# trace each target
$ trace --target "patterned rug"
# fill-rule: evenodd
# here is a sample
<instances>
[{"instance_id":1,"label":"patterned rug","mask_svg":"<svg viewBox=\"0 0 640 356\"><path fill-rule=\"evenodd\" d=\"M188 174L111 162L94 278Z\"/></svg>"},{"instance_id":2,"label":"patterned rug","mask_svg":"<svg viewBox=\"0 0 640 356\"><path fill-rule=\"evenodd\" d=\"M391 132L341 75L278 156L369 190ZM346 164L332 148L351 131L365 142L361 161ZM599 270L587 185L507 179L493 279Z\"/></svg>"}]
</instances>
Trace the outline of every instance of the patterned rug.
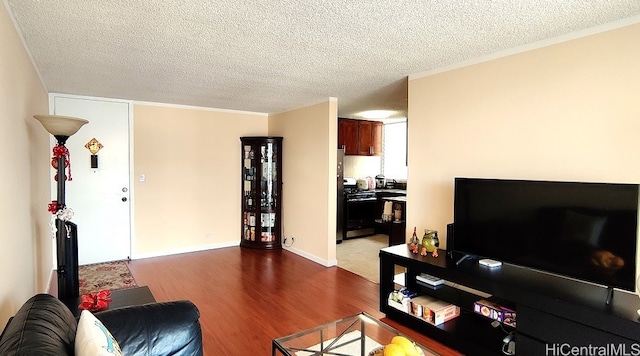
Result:
<instances>
[{"instance_id":1,"label":"patterned rug","mask_svg":"<svg viewBox=\"0 0 640 356\"><path fill-rule=\"evenodd\" d=\"M96 292L103 290L113 290L138 287L129 269L126 261L115 261L111 262L79 266L79 281L80 295Z\"/></svg>"}]
</instances>

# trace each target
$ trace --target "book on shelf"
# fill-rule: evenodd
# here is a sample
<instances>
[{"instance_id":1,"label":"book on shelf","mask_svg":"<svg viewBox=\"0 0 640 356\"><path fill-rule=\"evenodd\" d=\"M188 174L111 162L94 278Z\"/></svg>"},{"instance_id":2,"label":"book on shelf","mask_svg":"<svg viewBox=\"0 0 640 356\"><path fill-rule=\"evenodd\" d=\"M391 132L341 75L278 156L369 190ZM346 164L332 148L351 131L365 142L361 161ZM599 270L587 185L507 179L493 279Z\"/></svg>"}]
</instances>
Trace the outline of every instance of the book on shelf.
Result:
<instances>
[{"instance_id":1,"label":"book on shelf","mask_svg":"<svg viewBox=\"0 0 640 356\"><path fill-rule=\"evenodd\" d=\"M434 325L439 325L456 317L460 314L460 308L456 305L439 300L435 298L423 295L411 299L411 314L426 321L427 322Z\"/></svg>"},{"instance_id":2,"label":"book on shelf","mask_svg":"<svg viewBox=\"0 0 640 356\"><path fill-rule=\"evenodd\" d=\"M487 299L482 299L474 302L474 312L491 319L496 320L508 326L516 327L516 313L515 308L511 306L511 303L495 298L489 298Z\"/></svg>"}]
</instances>

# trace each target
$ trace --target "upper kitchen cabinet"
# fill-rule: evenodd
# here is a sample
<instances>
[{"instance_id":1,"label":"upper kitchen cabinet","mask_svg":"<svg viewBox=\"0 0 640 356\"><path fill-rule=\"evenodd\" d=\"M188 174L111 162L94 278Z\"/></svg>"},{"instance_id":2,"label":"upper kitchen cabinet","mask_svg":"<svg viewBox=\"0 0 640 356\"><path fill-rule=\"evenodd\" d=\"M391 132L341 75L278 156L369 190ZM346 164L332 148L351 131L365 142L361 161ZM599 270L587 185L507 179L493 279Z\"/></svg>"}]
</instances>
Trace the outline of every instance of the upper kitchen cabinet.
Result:
<instances>
[{"instance_id":1,"label":"upper kitchen cabinet","mask_svg":"<svg viewBox=\"0 0 640 356\"><path fill-rule=\"evenodd\" d=\"M338 148L344 148L346 155L377 156L382 155L382 122L348 119L340 118L338 125Z\"/></svg>"},{"instance_id":2,"label":"upper kitchen cabinet","mask_svg":"<svg viewBox=\"0 0 640 356\"><path fill-rule=\"evenodd\" d=\"M373 121L372 124L372 154L376 156L382 156L382 140L383 122Z\"/></svg>"},{"instance_id":3,"label":"upper kitchen cabinet","mask_svg":"<svg viewBox=\"0 0 640 356\"><path fill-rule=\"evenodd\" d=\"M363 121L358 123L358 139L359 137L358 155L363 155L365 156L373 154L373 146L372 123L368 121Z\"/></svg>"},{"instance_id":4,"label":"upper kitchen cabinet","mask_svg":"<svg viewBox=\"0 0 640 356\"><path fill-rule=\"evenodd\" d=\"M344 148L346 155L357 155L359 146L358 141L358 120L344 119L340 118L338 124L338 148Z\"/></svg>"}]
</instances>

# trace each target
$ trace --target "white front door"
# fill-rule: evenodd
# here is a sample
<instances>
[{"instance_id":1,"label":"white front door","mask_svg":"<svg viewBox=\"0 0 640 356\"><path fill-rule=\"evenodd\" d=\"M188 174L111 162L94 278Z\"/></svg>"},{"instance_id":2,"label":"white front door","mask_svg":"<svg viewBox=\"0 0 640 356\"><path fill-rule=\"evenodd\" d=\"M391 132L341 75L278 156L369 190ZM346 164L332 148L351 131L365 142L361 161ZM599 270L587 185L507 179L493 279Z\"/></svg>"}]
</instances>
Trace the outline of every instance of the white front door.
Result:
<instances>
[{"instance_id":1,"label":"white front door","mask_svg":"<svg viewBox=\"0 0 640 356\"><path fill-rule=\"evenodd\" d=\"M77 117L90 121L74 135L69 138L66 145L70 153L71 170L72 180L66 182L66 205L75 212L71 221L78 225L78 257L80 265L102 262L129 259L131 243L129 135L129 106L127 102L53 95L53 114ZM91 168L91 153L85 146L93 137L104 146L98 153L98 168Z\"/></svg>"}]
</instances>

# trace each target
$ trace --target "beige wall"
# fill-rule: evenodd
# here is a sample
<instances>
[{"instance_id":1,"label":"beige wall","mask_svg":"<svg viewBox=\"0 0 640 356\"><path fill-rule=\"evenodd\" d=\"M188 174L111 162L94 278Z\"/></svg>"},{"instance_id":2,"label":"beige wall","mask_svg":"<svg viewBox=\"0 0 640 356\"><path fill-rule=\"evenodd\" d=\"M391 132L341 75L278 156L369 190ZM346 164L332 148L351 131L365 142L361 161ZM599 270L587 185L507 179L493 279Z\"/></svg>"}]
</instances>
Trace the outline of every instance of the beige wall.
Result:
<instances>
[{"instance_id":1,"label":"beige wall","mask_svg":"<svg viewBox=\"0 0 640 356\"><path fill-rule=\"evenodd\" d=\"M132 255L136 258L238 245L241 237L241 187L240 136L267 135L268 115L262 114L242 113L191 108L134 104L133 114L134 160L133 185L134 233ZM141 174L146 176L145 182L138 181Z\"/></svg>"},{"instance_id":2,"label":"beige wall","mask_svg":"<svg viewBox=\"0 0 640 356\"><path fill-rule=\"evenodd\" d=\"M337 100L331 98L327 102L270 116L269 121L269 135L284 137L283 144L283 212L284 236L288 238L295 237L295 242L287 249L321 264L329 266L337 264L335 247L336 237L336 198L337 130Z\"/></svg>"},{"instance_id":3,"label":"beige wall","mask_svg":"<svg viewBox=\"0 0 640 356\"><path fill-rule=\"evenodd\" d=\"M621 182L639 182L640 141L635 137L640 130L640 46L640 25L635 25L431 76L413 79L409 83L409 162L408 227L435 228L444 236L445 225L452 220L453 176L467 176ZM234 245L240 241L240 136L267 135L284 136L284 236L297 238L290 250L325 265L335 264L335 162L337 101L331 98L328 102L271 116L199 109L135 104L134 109L134 258ZM0 119L4 129L0 131L0 149L6 156L6 167L0 171L0 195L5 203L0 209L0 225L11 226L10 233L0 234L0 269L12 272L0 274L0 326L32 294L46 290L52 265L52 247L46 205L50 201L49 136L31 115L48 112L46 89L42 85L4 7L0 5ZM137 181L140 174L147 175L144 183Z\"/></svg>"},{"instance_id":4,"label":"beige wall","mask_svg":"<svg viewBox=\"0 0 640 356\"><path fill-rule=\"evenodd\" d=\"M440 74L409 80L409 127L408 230L414 227L438 229L445 236L446 224L453 221L453 178L457 176L640 183L640 177L640 54L640 24L622 28Z\"/></svg>"},{"instance_id":5,"label":"beige wall","mask_svg":"<svg viewBox=\"0 0 640 356\"><path fill-rule=\"evenodd\" d=\"M32 116L37 113L48 113L47 94L23 46L4 5L0 5L0 43L2 55L0 55L0 122L2 126L0 133L0 150L3 154L3 167L0 171L0 199L4 202L0 206L0 226L5 227L0 235L0 311L0 328L4 326L8 318L33 294L46 291L52 267L52 241L48 223L50 215L47 211L47 205L50 200L49 177L49 135Z\"/></svg>"}]
</instances>

